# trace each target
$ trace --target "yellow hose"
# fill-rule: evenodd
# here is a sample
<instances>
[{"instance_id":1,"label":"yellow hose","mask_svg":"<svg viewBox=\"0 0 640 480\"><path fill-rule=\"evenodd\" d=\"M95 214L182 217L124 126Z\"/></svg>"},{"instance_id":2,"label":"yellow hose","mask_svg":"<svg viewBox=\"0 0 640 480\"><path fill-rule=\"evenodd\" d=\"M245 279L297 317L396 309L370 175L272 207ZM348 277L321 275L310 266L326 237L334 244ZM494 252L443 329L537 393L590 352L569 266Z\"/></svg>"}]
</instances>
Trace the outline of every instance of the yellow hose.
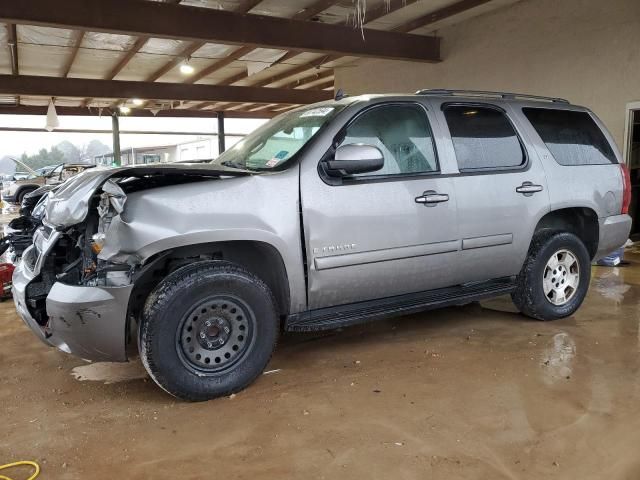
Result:
<instances>
[{"instance_id":1,"label":"yellow hose","mask_svg":"<svg viewBox=\"0 0 640 480\"><path fill-rule=\"evenodd\" d=\"M36 462L30 461L19 461L17 462L11 463L3 465L0 465L0 470L3 470L20 466L30 466L34 468L34 473L26 480L35 480L39 476L40 472L40 466ZM0 474L0 480L13 480L12 478Z\"/></svg>"}]
</instances>

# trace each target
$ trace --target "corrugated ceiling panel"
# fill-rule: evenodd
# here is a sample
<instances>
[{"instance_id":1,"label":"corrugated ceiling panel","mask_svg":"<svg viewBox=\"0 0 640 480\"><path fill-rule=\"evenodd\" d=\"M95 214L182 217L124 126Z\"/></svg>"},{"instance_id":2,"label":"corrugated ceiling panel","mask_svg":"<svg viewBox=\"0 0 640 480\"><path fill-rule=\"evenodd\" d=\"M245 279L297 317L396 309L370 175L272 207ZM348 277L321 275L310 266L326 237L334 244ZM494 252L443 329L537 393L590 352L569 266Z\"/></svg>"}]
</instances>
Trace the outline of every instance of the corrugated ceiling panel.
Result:
<instances>
[{"instance_id":1,"label":"corrugated ceiling panel","mask_svg":"<svg viewBox=\"0 0 640 480\"><path fill-rule=\"evenodd\" d=\"M314 3L317 0L264 0L250 12L253 14L290 18L299 11ZM185 5L217 9L221 9L229 11L235 11L242 2L242 0L183 0L180 4Z\"/></svg>"},{"instance_id":2,"label":"corrugated ceiling panel","mask_svg":"<svg viewBox=\"0 0 640 480\"><path fill-rule=\"evenodd\" d=\"M135 41L136 37L125 35L105 33L95 32L87 32L84 37L83 44L83 48L106 50L123 51L127 51Z\"/></svg>"},{"instance_id":3,"label":"corrugated ceiling panel","mask_svg":"<svg viewBox=\"0 0 640 480\"><path fill-rule=\"evenodd\" d=\"M238 48L238 46L234 45L227 45L211 43L207 43L195 52L192 57L194 57L214 59L226 57L229 53Z\"/></svg>"},{"instance_id":4,"label":"corrugated ceiling panel","mask_svg":"<svg viewBox=\"0 0 640 480\"><path fill-rule=\"evenodd\" d=\"M104 78L107 74L120 59L123 54L121 51L107 50L94 50L81 48L75 60L72 72L72 77L85 78Z\"/></svg>"},{"instance_id":5,"label":"corrugated ceiling panel","mask_svg":"<svg viewBox=\"0 0 640 480\"><path fill-rule=\"evenodd\" d=\"M25 75L59 76L62 67L70 54L71 49L66 47L25 44L19 44L20 74Z\"/></svg>"},{"instance_id":6,"label":"corrugated ceiling panel","mask_svg":"<svg viewBox=\"0 0 640 480\"><path fill-rule=\"evenodd\" d=\"M153 73L165 65L174 58L170 56L146 54L138 53L134 56L115 78L118 80L124 80L141 81L145 80Z\"/></svg>"},{"instance_id":7,"label":"corrugated ceiling panel","mask_svg":"<svg viewBox=\"0 0 640 480\"><path fill-rule=\"evenodd\" d=\"M142 53L156 54L161 55L176 55L186 47L190 42L177 40L168 39L150 38L139 51Z\"/></svg>"},{"instance_id":8,"label":"corrugated ceiling panel","mask_svg":"<svg viewBox=\"0 0 640 480\"><path fill-rule=\"evenodd\" d=\"M341 24L353 24L355 11L354 6L354 2L348 0L346 1L338 2L333 6L317 15L319 21L324 23ZM367 9L375 8L383 4L387 0L367 0L366 3Z\"/></svg>"},{"instance_id":9,"label":"corrugated ceiling panel","mask_svg":"<svg viewBox=\"0 0 640 480\"><path fill-rule=\"evenodd\" d=\"M287 18L292 18L297 13L316 2L316 0L298 0L294 1L278 0L264 0L250 12L254 14L272 16Z\"/></svg>"},{"instance_id":10,"label":"corrugated ceiling panel","mask_svg":"<svg viewBox=\"0 0 640 480\"><path fill-rule=\"evenodd\" d=\"M25 25L18 25L17 30L18 40L19 44L32 44L67 47L73 45L73 30Z\"/></svg>"}]
</instances>

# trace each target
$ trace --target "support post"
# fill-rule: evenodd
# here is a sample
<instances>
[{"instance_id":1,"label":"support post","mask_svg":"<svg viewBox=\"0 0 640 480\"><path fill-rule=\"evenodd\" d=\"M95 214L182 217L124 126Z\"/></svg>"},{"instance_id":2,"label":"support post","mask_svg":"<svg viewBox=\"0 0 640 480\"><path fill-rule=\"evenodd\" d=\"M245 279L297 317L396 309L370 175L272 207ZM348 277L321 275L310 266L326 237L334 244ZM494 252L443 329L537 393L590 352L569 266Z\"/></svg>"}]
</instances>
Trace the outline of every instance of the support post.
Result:
<instances>
[{"instance_id":1,"label":"support post","mask_svg":"<svg viewBox=\"0 0 640 480\"><path fill-rule=\"evenodd\" d=\"M117 166L121 166L120 138L119 120L118 116L115 111L112 115L112 133L113 141L112 139L113 147L113 163Z\"/></svg>"},{"instance_id":2,"label":"support post","mask_svg":"<svg viewBox=\"0 0 640 480\"><path fill-rule=\"evenodd\" d=\"M225 115L223 111L217 112L218 130L217 128L218 136L218 155L222 154L225 150Z\"/></svg>"}]
</instances>

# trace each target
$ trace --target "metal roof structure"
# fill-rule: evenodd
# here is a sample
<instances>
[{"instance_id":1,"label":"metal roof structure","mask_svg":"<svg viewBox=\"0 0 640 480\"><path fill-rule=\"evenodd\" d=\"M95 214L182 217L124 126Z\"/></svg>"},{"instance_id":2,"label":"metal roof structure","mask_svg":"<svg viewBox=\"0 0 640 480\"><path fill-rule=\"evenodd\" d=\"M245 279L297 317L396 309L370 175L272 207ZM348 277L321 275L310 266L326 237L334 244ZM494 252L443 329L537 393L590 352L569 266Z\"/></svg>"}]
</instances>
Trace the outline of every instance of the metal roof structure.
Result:
<instances>
[{"instance_id":1,"label":"metal roof structure","mask_svg":"<svg viewBox=\"0 0 640 480\"><path fill-rule=\"evenodd\" d=\"M502 6L516 0L136 0L21 0L2 3L0 9L0 62L0 113L44 114L49 101L53 96L59 114L109 114L123 105L132 108L130 115L214 116L223 111L227 117L269 117L295 106L331 98L333 94L335 69L346 68L364 57L390 58L422 62L441 61L439 38L432 33L438 28ZM360 18L360 25L354 25L354 18Z\"/></svg>"}]
</instances>

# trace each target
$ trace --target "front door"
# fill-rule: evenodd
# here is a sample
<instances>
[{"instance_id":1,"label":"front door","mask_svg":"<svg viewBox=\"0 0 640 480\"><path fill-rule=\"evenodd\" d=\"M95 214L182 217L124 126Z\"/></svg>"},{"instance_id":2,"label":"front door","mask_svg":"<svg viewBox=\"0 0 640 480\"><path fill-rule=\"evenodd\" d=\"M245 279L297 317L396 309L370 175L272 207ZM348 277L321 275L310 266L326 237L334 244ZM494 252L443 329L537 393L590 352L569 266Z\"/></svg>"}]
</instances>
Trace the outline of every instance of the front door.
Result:
<instances>
[{"instance_id":1,"label":"front door","mask_svg":"<svg viewBox=\"0 0 640 480\"><path fill-rule=\"evenodd\" d=\"M459 240L456 218L456 197L452 180L441 175L441 166L438 160L427 110L423 104L411 102L380 103L367 108L350 121L336 138L334 144L344 145L361 143L378 147L384 153L384 167L378 171L342 179L337 183L325 178L316 165L305 165L301 171L301 196L308 269L308 308L317 308L380 298L448 286L455 280Z\"/></svg>"},{"instance_id":2,"label":"front door","mask_svg":"<svg viewBox=\"0 0 640 480\"><path fill-rule=\"evenodd\" d=\"M439 112L441 122L448 130L451 135L445 135L450 146L444 154L453 156L458 166L459 174L454 177L454 189L457 200L459 233L462 243L460 262L464 267L464 275L460 277L461 282L478 281L515 275L519 272L526 256L536 223L549 209L549 199L545 175L540 161L533 149L528 149L509 114L508 105L458 102L434 101L433 108Z\"/></svg>"}]
</instances>

